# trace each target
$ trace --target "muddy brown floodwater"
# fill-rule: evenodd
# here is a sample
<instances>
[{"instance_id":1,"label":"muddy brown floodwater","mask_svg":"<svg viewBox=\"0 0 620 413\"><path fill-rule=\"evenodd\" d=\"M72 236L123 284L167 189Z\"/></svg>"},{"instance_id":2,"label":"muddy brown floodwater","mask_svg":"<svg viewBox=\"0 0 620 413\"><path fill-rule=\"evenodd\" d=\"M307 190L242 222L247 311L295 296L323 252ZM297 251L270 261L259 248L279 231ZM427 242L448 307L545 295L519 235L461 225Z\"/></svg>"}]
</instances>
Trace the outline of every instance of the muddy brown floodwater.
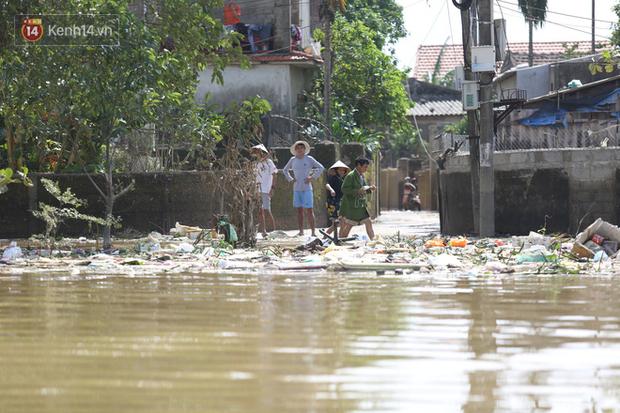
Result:
<instances>
[{"instance_id":1,"label":"muddy brown floodwater","mask_svg":"<svg viewBox=\"0 0 620 413\"><path fill-rule=\"evenodd\" d=\"M620 278L560 276L537 277L513 275L479 277L455 274L396 275L315 273L272 275L182 275L61 277L34 275L4 276L0 277L0 412L92 413L223 412L263 413L290 412L611 412L620 411Z\"/></svg>"}]
</instances>

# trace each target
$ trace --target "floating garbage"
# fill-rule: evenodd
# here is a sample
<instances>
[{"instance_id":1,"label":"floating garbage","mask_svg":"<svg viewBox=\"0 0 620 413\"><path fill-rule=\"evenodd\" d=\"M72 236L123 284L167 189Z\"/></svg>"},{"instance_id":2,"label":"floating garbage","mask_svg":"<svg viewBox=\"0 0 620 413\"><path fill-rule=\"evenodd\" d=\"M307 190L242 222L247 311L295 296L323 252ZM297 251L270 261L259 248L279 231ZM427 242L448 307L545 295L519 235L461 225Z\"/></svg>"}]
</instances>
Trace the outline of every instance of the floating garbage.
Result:
<instances>
[{"instance_id":1,"label":"floating garbage","mask_svg":"<svg viewBox=\"0 0 620 413\"><path fill-rule=\"evenodd\" d=\"M441 247L442 248L446 246L445 241L439 238L435 238L427 241L424 243L424 247L427 248Z\"/></svg>"},{"instance_id":2,"label":"floating garbage","mask_svg":"<svg viewBox=\"0 0 620 413\"><path fill-rule=\"evenodd\" d=\"M23 256L22 249L19 247L15 241L11 241L9 245L4 251L2 256L2 260L7 261L12 261L18 258L22 258Z\"/></svg>"},{"instance_id":3,"label":"floating garbage","mask_svg":"<svg viewBox=\"0 0 620 413\"><path fill-rule=\"evenodd\" d=\"M458 257L445 253L438 255L429 257L428 262L434 267L461 268L463 265L461 261Z\"/></svg>"},{"instance_id":4,"label":"floating garbage","mask_svg":"<svg viewBox=\"0 0 620 413\"><path fill-rule=\"evenodd\" d=\"M194 251L195 247L191 244L184 242L177 245L176 250L177 253L191 253Z\"/></svg>"},{"instance_id":5,"label":"floating garbage","mask_svg":"<svg viewBox=\"0 0 620 413\"><path fill-rule=\"evenodd\" d=\"M265 238L257 240L256 248L234 248L234 234L223 218L218 229L203 229L177 223L171 231L173 235L151 232L145 238L116 240L113 254L94 254L97 242L83 238L63 241L52 249L30 240L18 247L18 243L5 241L3 259L6 264L12 260L11 265L0 266L0 275L20 270L27 272L46 271L50 273L67 272L75 275L99 273L104 274L223 273L227 271L260 274L285 271L366 271L381 274L390 270L396 274L427 273L436 270L449 271L459 276L479 276L517 272L521 274L575 274L589 272L614 274L620 271L620 258L617 253L620 242L620 228L599 219L575 239L565 236L550 236L531 231L528 235L503 238L467 238L463 236L447 238L436 235L403 237L399 234L371 239L364 236L349 237L338 244L327 238L295 236L283 231L274 231Z\"/></svg>"},{"instance_id":6,"label":"floating garbage","mask_svg":"<svg viewBox=\"0 0 620 413\"><path fill-rule=\"evenodd\" d=\"M183 225L176 221L174 228L170 229L170 234L175 236L186 237L192 239L196 239L200 234L203 230L202 228L194 226Z\"/></svg>"},{"instance_id":7,"label":"floating garbage","mask_svg":"<svg viewBox=\"0 0 620 413\"><path fill-rule=\"evenodd\" d=\"M572 253L579 257L589 258L593 258L597 252L604 251L609 256L615 256L618 251L618 243L620 243L620 228L605 221L599 218L582 232L577 235L573 246Z\"/></svg>"},{"instance_id":8,"label":"floating garbage","mask_svg":"<svg viewBox=\"0 0 620 413\"><path fill-rule=\"evenodd\" d=\"M463 248L466 247L468 242L466 238L462 237L457 237L459 238L454 238L450 239L449 243L447 244L451 247L459 248Z\"/></svg>"}]
</instances>

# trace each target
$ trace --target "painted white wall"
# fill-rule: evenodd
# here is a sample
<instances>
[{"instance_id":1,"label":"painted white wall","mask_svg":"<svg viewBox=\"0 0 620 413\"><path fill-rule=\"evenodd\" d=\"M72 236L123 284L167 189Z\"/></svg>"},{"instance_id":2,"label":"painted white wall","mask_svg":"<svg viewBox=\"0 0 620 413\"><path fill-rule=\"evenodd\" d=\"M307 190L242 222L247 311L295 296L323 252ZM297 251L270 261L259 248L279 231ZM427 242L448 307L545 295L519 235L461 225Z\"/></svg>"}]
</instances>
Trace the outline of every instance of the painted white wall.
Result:
<instances>
[{"instance_id":1,"label":"painted white wall","mask_svg":"<svg viewBox=\"0 0 620 413\"><path fill-rule=\"evenodd\" d=\"M234 102L257 96L268 100L272 106L274 113L285 114L290 116L294 97L291 91L291 82L290 65L280 64L269 64L253 65L251 69L242 69L237 66L229 66L224 71L224 84L220 85L211 81L213 71L209 68L200 73L196 97L196 101L203 103L206 92L210 94L209 102L217 105L222 109Z\"/></svg>"}]
</instances>

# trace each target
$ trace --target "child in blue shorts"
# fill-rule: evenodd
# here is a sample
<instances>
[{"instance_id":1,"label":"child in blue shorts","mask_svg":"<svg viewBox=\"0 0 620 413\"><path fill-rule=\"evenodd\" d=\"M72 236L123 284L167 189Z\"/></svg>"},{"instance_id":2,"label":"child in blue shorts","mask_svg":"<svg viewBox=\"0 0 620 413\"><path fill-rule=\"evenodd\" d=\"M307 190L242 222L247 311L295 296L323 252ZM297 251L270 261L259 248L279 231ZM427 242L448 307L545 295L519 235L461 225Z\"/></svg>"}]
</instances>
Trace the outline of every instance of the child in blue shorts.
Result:
<instances>
[{"instance_id":1,"label":"child in blue shorts","mask_svg":"<svg viewBox=\"0 0 620 413\"><path fill-rule=\"evenodd\" d=\"M311 182L322 174L324 167L314 158L308 155L310 151L310 145L305 141L297 141L290 148L291 152L294 156L287 163L283 170L284 175L289 182L294 182L293 206L297 211L299 235L303 235L304 225L304 209L311 228L311 235L316 237L315 230L315 223L313 211L313 191ZM292 169L293 177L290 173Z\"/></svg>"}]
</instances>

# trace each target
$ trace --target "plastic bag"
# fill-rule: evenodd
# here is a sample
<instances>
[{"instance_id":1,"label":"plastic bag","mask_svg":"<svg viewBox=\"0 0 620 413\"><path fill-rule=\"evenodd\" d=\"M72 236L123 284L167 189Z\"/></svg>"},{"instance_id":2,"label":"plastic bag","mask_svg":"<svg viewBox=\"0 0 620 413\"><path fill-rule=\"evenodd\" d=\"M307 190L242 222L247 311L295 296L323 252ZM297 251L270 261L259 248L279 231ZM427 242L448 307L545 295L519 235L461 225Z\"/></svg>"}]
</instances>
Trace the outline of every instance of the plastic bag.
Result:
<instances>
[{"instance_id":1,"label":"plastic bag","mask_svg":"<svg viewBox=\"0 0 620 413\"><path fill-rule=\"evenodd\" d=\"M15 241L12 241L9 245L4 251L2 257L2 259L6 261L10 261L18 258L22 258L23 254L21 248L17 245Z\"/></svg>"}]
</instances>

